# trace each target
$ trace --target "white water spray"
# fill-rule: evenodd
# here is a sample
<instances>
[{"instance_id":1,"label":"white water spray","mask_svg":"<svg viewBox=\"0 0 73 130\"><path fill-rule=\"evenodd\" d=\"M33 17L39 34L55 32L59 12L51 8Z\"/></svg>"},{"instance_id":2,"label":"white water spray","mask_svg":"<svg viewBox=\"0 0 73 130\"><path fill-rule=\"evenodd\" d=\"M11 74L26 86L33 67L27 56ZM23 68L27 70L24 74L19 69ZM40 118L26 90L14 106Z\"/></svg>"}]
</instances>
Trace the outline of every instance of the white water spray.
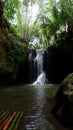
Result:
<instances>
[{"instance_id":1,"label":"white water spray","mask_svg":"<svg viewBox=\"0 0 73 130\"><path fill-rule=\"evenodd\" d=\"M49 83L48 82L48 80L47 80L45 72L43 70L43 58L44 50L40 49L39 49L37 50L36 51L36 56L34 60L35 63L36 61L37 67L37 77L36 81L33 82L33 85L41 85Z\"/></svg>"}]
</instances>

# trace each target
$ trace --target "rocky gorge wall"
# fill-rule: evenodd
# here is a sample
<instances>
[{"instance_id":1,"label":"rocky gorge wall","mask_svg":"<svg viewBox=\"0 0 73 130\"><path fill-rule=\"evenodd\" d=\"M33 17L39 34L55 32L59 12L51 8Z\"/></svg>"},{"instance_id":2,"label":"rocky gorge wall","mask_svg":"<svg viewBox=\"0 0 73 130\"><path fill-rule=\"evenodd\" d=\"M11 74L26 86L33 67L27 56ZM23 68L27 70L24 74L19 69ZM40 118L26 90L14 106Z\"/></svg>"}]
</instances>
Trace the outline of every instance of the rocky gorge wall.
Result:
<instances>
[{"instance_id":1,"label":"rocky gorge wall","mask_svg":"<svg viewBox=\"0 0 73 130\"><path fill-rule=\"evenodd\" d=\"M69 43L65 44L61 44L57 47L58 46L53 47L55 46L52 46L46 50L44 57L44 69L46 72L46 73L48 80L52 82L53 83L61 83L61 82L69 73L73 72L73 43Z\"/></svg>"}]
</instances>

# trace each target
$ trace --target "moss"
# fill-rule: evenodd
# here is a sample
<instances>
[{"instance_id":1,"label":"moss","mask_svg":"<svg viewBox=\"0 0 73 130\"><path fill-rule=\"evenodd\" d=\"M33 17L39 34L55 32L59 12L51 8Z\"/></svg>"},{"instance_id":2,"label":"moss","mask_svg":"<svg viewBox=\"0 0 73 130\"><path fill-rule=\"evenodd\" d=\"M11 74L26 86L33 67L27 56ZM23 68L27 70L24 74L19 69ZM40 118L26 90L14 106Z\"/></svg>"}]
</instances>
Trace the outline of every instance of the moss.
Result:
<instances>
[{"instance_id":1,"label":"moss","mask_svg":"<svg viewBox=\"0 0 73 130\"><path fill-rule=\"evenodd\" d=\"M63 86L63 92L64 94L69 96L73 95L73 73L70 73L63 81L61 85Z\"/></svg>"}]
</instances>

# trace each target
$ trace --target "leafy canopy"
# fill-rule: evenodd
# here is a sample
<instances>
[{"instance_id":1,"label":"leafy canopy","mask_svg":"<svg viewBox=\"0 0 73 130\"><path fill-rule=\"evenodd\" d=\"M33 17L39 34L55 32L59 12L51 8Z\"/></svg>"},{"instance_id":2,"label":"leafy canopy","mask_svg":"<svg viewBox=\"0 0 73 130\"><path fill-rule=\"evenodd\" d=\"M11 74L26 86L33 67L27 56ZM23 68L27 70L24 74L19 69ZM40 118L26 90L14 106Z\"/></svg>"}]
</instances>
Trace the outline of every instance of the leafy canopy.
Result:
<instances>
[{"instance_id":1,"label":"leafy canopy","mask_svg":"<svg viewBox=\"0 0 73 130\"><path fill-rule=\"evenodd\" d=\"M39 39L38 44L39 44L39 48L42 47L46 48L47 47L52 44L56 44L58 39L60 38L60 34L65 31L67 32L68 31L69 21L72 21L73 19L73 0L57 0L59 1L51 0L35 0L37 1L33 0L4 0L5 4L4 13L5 17L11 22L13 19L17 20L17 25L15 27L16 32L22 37L26 37L25 38L28 44L31 40L32 42L33 37ZM32 22L31 23L31 18L32 14L31 14L31 10L29 10L29 7L33 8L31 7L35 4L37 4L39 8L39 15L38 13L36 21ZM31 15L29 15L30 12ZM36 45L37 47L37 42Z\"/></svg>"}]
</instances>

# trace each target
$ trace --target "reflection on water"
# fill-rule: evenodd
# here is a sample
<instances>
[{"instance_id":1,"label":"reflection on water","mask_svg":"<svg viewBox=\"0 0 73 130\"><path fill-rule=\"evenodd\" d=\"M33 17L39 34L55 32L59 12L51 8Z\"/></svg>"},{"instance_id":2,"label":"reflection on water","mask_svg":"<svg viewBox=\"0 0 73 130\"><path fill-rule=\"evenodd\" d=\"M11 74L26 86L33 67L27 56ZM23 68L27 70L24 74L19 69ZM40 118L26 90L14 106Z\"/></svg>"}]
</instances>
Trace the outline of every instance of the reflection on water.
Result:
<instances>
[{"instance_id":1,"label":"reflection on water","mask_svg":"<svg viewBox=\"0 0 73 130\"><path fill-rule=\"evenodd\" d=\"M0 110L5 110L9 109L7 110L18 111L24 111L24 116L22 120L20 125L19 130L56 130L56 129L52 123L51 125L51 122L46 120L45 115L43 113L43 106L44 108L46 98L51 91L52 94L52 86L14 86L12 87L6 87L0 88Z\"/></svg>"}]
</instances>

